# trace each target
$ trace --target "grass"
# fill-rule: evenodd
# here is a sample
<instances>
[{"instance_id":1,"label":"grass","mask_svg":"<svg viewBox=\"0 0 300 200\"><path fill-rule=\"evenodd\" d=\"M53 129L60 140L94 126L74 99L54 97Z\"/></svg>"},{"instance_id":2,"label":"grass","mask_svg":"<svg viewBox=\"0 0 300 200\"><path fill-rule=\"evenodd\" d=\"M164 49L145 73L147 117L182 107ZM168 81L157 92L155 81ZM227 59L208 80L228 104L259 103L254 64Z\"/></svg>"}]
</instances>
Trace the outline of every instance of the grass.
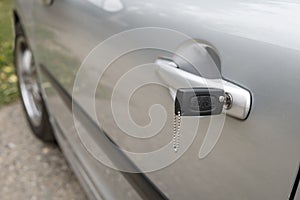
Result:
<instances>
[{"instance_id":1,"label":"grass","mask_svg":"<svg viewBox=\"0 0 300 200\"><path fill-rule=\"evenodd\" d=\"M0 0L0 107L13 101L18 97L18 91L16 81L17 83L17 79L13 65L13 54L12 45L13 37L12 28L11 21L12 23L11 16L11 0Z\"/></svg>"}]
</instances>

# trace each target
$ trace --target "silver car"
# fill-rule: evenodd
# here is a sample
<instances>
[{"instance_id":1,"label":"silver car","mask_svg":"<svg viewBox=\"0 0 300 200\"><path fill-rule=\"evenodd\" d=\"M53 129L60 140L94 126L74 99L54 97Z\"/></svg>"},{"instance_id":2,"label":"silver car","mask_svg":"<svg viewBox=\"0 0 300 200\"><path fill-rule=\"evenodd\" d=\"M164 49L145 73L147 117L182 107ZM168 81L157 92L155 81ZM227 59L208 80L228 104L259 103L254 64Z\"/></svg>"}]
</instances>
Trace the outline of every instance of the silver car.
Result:
<instances>
[{"instance_id":1,"label":"silver car","mask_svg":"<svg viewBox=\"0 0 300 200\"><path fill-rule=\"evenodd\" d=\"M300 139L300 3L295 0L271 1L250 0L172 1L153 0L147 1L133 0L14 0L13 17L15 34L14 53L21 97L26 115L33 132L38 138L46 142L57 142L63 151L90 199L194 199L217 200L268 199L273 200L300 199L299 185Z\"/></svg>"}]
</instances>

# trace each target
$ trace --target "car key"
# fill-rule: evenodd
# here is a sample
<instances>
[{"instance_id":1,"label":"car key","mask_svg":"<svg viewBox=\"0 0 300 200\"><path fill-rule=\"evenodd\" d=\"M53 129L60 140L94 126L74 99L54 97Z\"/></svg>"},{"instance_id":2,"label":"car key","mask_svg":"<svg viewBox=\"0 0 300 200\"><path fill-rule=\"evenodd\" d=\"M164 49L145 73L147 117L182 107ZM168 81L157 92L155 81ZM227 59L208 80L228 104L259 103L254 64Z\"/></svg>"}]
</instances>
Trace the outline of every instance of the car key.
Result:
<instances>
[{"instance_id":1,"label":"car key","mask_svg":"<svg viewBox=\"0 0 300 200\"><path fill-rule=\"evenodd\" d=\"M174 117L174 121L173 144L173 148L176 153L179 149L180 129L181 124L182 116L200 116L217 115L222 113L224 105L225 99L225 95L224 90L215 88L182 88L177 90L175 102Z\"/></svg>"},{"instance_id":2,"label":"car key","mask_svg":"<svg viewBox=\"0 0 300 200\"><path fill-rule=\"evenodd\" d=\"M222 113L223 108L225 99L225 95L224 90L215 88L183 88L177 90L175 104L175 114L179 114L177 113L180 112L181 116L198 116L217 115Z\"/></svg>"}]
</instances>

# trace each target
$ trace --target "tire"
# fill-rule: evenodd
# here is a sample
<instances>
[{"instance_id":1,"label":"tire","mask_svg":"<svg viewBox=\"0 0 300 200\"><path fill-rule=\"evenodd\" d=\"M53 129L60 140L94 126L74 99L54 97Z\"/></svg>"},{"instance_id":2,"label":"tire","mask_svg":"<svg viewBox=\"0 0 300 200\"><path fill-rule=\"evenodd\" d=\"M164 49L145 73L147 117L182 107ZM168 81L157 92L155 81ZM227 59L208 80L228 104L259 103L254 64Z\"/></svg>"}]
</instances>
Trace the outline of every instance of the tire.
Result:
<instances>
[{"instance_id":1,"label":"tire","mask_svg":"<svg viewBox=\"0 0 300 200\"><path fill-rule=\"evenodd\" d=\"M45 142L56 142L55 138L51 124L49 120L49 116L45 104L45 102L41 94L41 87L38 80L36 68L34 64L33 56L23 30L20 24L16 24L15 30L16 32L15 40L14 57L14 61L16 69L16 73L18 78L18 87L25 114L28 122L32 131L37 138Z\"/></svg>"}]
</instances>

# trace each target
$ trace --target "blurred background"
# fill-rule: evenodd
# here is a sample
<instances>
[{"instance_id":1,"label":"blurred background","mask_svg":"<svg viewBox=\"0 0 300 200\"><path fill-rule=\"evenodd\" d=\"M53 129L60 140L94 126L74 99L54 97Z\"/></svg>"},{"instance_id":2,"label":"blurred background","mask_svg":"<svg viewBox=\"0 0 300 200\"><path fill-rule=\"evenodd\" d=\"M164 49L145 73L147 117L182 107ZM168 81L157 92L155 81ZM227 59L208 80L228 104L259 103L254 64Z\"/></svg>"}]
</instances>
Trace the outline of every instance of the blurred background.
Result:
<instances>
[{"instance_id":1,"label":"blurred background","mask_svg":"<svg viewBox=\"0 0 300 200\"><path fill-rule=\"evenodd\" d=\"M11 22L11 0L0 0L0 73L0 108L7 104L12 102L17 99L18 93L16 82L17 82L17 78L14 72L12 47L13 45L13 38Z\"/></svg>"},{"instance_id":2,"label":"blurred background","mask_svg":"<svg viewBox=\"0 0 300 200\"><path fill-rule=\"evenodd\" d=\"M0 0L0 200L32 200L65 199L69 200L74 199L87 199L75 176L66 161L60 149L54 144L45 144L33 136L25 119L20 101L18 99L17 77L15 73L13 62L13 34L11 14L11 0Z\"/></svg>"}]
</instances>

